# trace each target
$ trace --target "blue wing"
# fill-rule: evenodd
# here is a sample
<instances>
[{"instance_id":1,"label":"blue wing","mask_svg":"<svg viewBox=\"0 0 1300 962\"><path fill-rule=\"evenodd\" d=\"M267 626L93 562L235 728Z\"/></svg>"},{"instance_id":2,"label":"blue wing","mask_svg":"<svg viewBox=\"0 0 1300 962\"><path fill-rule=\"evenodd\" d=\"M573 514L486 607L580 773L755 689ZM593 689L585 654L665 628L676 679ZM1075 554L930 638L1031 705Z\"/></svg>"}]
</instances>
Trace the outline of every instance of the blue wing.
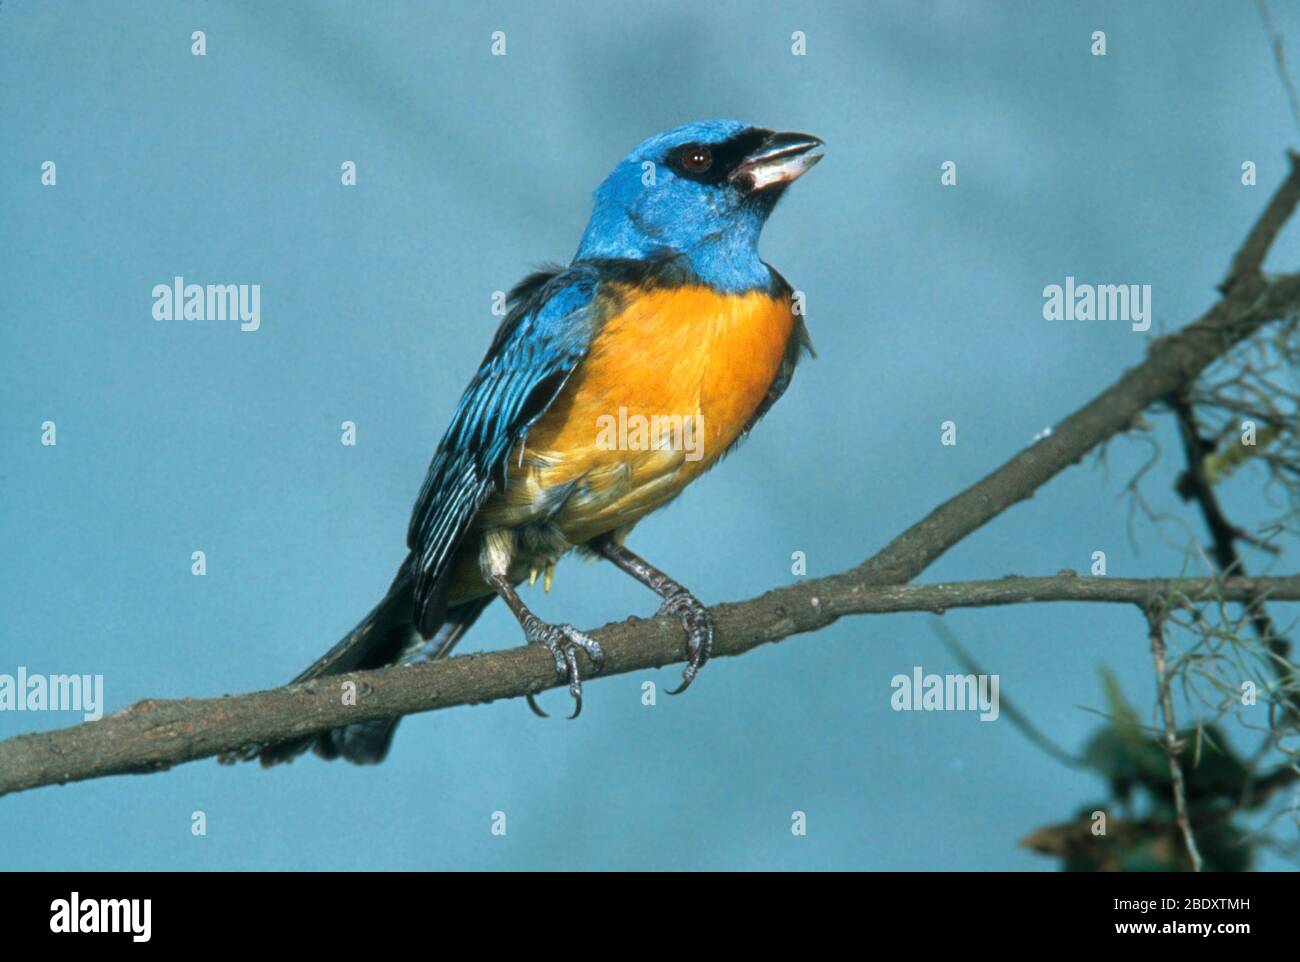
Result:
<instances>
[{"instance_id":1,"label":"blue wing","mask_svg":"<svg viewBox=\"0 0 1300 962\"><path fill-rule=\"evenodd\" d=\"M464 393L433 458L409 524L407 541L414 569L415 624L426 637L440 622L446 571L480 507L496 486L504 486L507 457L537 418L549 407L589 348L599 323L596 301L597 275L593 269L578 265L562 271L547 271L530 276L510 293L511 306L475 376Z\"/></svg>"}]
</instances>

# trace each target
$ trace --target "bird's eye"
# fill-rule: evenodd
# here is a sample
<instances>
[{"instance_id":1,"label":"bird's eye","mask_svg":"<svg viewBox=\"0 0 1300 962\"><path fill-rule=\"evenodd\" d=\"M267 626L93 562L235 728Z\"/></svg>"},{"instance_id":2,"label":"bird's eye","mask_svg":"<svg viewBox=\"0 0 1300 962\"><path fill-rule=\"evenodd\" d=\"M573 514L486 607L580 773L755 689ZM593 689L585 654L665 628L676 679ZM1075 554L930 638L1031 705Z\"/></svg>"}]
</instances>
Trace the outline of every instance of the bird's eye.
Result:
<instances>
[{"instance_id":1,"label":"bird's eye","mask_svg":"<svg viewBox=\"0 0 1300 962\"><path fill-rule=\"evenodd\" d=\"M712 163L712 154L707 148L699 145L689 145L682 149L681 162L684 169L692 173L702 173L708 170Z\"/></svg>"}]
</instances>

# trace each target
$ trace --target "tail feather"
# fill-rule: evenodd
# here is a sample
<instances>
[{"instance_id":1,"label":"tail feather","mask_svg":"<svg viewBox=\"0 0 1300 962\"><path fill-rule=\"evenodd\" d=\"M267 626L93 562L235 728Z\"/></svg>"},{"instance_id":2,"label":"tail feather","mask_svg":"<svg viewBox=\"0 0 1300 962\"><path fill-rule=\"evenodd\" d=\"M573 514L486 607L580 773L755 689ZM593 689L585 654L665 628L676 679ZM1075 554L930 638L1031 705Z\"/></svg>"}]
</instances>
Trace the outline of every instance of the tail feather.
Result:
<instances>
[{"instance_id":1,"label":"tail feather","mask_svg":"<svg viewBox=\"0 0 1300 962\"><path fill-rule=\"evenodd\" d=\"M330 760L340 757L357 764L377 764L385 759L400 718L367 721L334 729L316 737L313 749L318 756ZM399 659L401 664L411 664L445 658L495 596L490 595L446 609L443 620L436 633L426 642L418 646Z\"/></svg>"},{"instance_id":2,"label":"tail feather","mask_svg":"<svg viewBox=\"0 0 1300 962\"><path fill-rule=\"evenodd\" d=\"M409 564L404 564L385 597L358 625L325 654L291 681L295 684L322 677L402 663L406 664L446 656L491 600L491 595L447 609L435 634L426 642L421 640L414 626L413 580ZM358 764L377 764L386 756L399 718L372 720L269 744L251 745L219 757L223 763L260 759L263 768L290 761L311 748L326 760L341 757Z\"/></svg>"}]
</instances>

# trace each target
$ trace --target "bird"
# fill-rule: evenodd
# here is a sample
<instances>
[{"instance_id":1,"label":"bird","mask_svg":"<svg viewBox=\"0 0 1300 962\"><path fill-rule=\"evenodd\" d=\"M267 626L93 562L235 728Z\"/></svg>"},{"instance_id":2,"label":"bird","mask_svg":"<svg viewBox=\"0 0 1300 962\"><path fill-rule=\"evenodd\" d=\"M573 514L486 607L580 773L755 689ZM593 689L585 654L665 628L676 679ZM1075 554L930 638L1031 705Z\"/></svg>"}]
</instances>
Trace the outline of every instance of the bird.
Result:
<instances>
[{"instance_id":1,"label":"bird","mask_svg":"<svg viewBox=\"0 0 1300 962\"><path fill-rule=\"evenodd\" d=\"M629 153L597 188L590 217L571 263L532 272L509 292L505 315L437 446L408 523L405 558L383 599L342 640L292 681L299 683L348 672L446 658L491 602L500 598L516 617L528 644L544 646L553 656L557 678L568 685L575 719L583 707L579 650L598 674L605 656L597 641L569 624L544 623L521 599L519 586L542 575L548 591L557 561L573 552L609 561L662 598L659 614L681 619L687 660L676 695L690 686L712 654L714 618L694 594L626 546L626 538L641 518L670 502L742 440L785 391L801 358L814 352L793 287L757 252L762 227L789 186L822 159L823 140L805 133L780 132L735 120L704 120L651 136ZM222 761L259 760L264 767L291 760L311 748L320 757L373 765L387 756L398 718L366 721L228 753ZM529 706L545 715L530 693Z\"/></svg>"}]
</instances>

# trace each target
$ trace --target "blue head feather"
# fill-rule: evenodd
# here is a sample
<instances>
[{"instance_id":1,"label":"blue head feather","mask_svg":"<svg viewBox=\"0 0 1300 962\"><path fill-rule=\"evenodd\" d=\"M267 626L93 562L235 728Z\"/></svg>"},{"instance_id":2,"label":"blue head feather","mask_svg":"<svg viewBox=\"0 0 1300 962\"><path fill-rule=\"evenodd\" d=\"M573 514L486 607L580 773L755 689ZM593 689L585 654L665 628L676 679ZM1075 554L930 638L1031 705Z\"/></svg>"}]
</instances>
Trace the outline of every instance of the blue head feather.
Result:
<instances>
[{"instance_id":1,"label":"blue head feather","mask_svg":"<svg viewBox=\"0 0 1300 962\"><path fill-rule=\"evenodd\" d=\"M687 124L649 138L628 154L596 190L594 208L575 258L645 258L670 249L686 255L699 279L721 290L741 291L769 285L770 272L757 253L758 239L773 204L756 202L731 183L705 183L679 175L667 163L670 153L688 144L718 145L755 128L736 120L711 120Z\"/></svg>"}]
</instances>

